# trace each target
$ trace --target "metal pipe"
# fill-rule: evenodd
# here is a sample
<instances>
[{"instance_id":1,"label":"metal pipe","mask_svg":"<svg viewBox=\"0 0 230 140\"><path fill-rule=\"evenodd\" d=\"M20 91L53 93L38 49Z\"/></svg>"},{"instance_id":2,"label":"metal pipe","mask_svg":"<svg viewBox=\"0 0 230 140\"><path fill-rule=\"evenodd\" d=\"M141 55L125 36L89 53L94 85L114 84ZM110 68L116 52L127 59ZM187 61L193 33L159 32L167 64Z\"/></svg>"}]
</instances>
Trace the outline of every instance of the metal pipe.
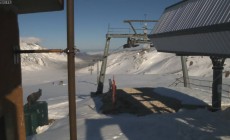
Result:
<instances>
[{"instance_id":1,"label":"metal pipe","mask_svg":"<svg viewBox=\"0 0 230 140\"><path fill-rule=\"evenodd\" d=\"M137 33L131 22L127 22L129 23L131 27L134 32L134 34L138 34Z\"/></svg>"},{"instance_id":2,"label":"metal pipe","mask_svg":"<svg viewBox=\"0 0 230 140\"><path fill-rule=\"evenodd\" d=\"M22 53L62 53L66 52L66 50L58 49L48 49L46 50L17 50L14 52L19 53L21 54Z\"/></svg>"},{"instance_id":3,"label":"metal pipe","mask_svg":"<svg viewBox=\"0 0 230 140\"><path fill-rule=\"evenodd\" d=\"M158 20L124 20L124 23L133 22L158 22Z\"/></svg>"},{"instance_id":4,"label":"metal pipe","mask_svg":"<svg viewBox=\"0 0 230 140\"><path fill-rule=\"evenodd\" d=\"M76 106L75 83L75 63L74 59L75 55L74 48L74 0L67 0L67 44L68 52L67 50L68 58L68 90L69 108L69 116L70 134L70 140L77 140L77 133L76 110Z\"/></svg>"}]
</instances>

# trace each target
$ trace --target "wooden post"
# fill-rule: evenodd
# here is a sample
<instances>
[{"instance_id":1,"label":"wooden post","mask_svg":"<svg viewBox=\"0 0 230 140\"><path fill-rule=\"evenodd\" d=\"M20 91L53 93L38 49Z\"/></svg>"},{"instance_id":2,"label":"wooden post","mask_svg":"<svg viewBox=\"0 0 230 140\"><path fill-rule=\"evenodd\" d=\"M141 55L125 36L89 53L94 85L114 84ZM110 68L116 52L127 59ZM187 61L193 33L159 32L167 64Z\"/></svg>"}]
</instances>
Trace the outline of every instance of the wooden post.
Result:
<instances>
[{"instance_id":1,"label":"wooden post","mask_svg":"<svg viewBox=\"0 0 230 140\"><path fill-rule=\"evenodd\" d=\"M211 58L213 65L213 77L212 94L212 107L213 111L216 111L221 109L221 105L222 89L222 76L223 66L226 58L218 57L211 56L210 58Z\"/></svg>"},{"instance_id":2,"label":"wooden post","mask_svg":"<svg viewBox=\"0 0 230 140\"><path fill-rule=\"evenodd\" d=\"M77 126L76 105L76 99L75 75L75 58L74 39L74 0L67 0L67 22L67 45L68 63L68 90L69 108L69 116L70 134L70 140L77 140Z\"/></svg>"},{"instance_id":3,"label":"wooden post","mask_svg":"<svg viewBox=\"0 0 230 140\"><path fill-rule=\"evenodd\" d=\"M26 138L24 121L23 100L23 96L21 84L22 79L21 78L21 71L20 54L17 55L17 62L14 53L14 49L19 47L19 34L17 14L16 14L13 9L7 8L0 8L0 46L0 69L1 67L0 76L0 115L0 124L4 124L0 126L0 138L1 140L5 139L10 140L25 140Z\"/></svg>"}]
</instances>

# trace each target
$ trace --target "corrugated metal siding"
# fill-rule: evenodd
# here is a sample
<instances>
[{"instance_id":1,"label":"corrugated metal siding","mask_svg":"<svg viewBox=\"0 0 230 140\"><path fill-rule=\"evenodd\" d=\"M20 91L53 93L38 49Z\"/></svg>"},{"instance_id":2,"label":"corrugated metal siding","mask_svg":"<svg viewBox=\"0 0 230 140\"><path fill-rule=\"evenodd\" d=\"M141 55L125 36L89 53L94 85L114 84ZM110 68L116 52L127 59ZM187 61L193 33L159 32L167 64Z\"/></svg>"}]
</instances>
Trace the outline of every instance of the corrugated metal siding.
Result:
<instances>
[{"instance_id":1,"label":"corrugated metal siding","mask_svg":"<svg viewBox=\"0 0 230 140\"><path fill-rule=\"evenodd\" d=\"M171 52L179 54L201 55L211 55L226 56L230 57L230 45L229 47L230 41L230 31L226 31L222 32L215 32L211 33L195 34L179 36L166 37L162 38L151 38L157 50L161 52Z\"/></svg>"},{"instance_id":2,"label":"corrugated metal siding","mask_svg":"<svg viewBox=\"0 0 230 140\"><path fill-rule=\"evenodd\" d=\"M195 55L209 55L225 56L230 57L230 32L229 28L227 28L230 22L230 0L189 0L177 4L170 7L165 10L161 17L159 21L154 28L152 32L153 35L150 38L154 44L157 50L163 52L168 52L180 54ZM225 28L219 28L215 25L220 25ZM211 28L204 28L206 27L213 27Z\"/></svg>"},{"instance_id":3,"label":"corrugated metal siding","mask_svg":"<svg viewBox=\"0 0 230 140\"><path fill-rule=\"evenodd\" d=\"M159 21L156 25L152 33L152 34L156 34L174 31L179 31L179 30L195 28L200 27L213 25L217 24L226 23L230 22L230 0L189 0L169 8L165 10Z\"/></svg>"}]
</instances>

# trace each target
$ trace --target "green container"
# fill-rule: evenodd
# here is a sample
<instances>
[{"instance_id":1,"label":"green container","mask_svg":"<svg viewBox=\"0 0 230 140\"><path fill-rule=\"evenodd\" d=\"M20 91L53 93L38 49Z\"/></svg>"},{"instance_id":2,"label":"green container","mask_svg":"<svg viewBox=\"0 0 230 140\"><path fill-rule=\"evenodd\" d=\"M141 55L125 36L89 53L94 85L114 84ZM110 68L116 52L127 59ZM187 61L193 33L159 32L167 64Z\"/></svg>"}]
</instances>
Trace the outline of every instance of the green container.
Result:
<instances>
[{"instance_id":1,"label":"green container","mask_svg":"<svg viewBox=\"0 0 230 140\"><path fill-rule=\"evenodd\" d=\"M36 112L32 112L30 113L25 113L25 119L26 133L27 136L31 135L36 134L36 128L38 127L37 114Z\"/></svg>"},{"instance_id":2,"label":"green container","mask_svg":"<svg viewBox=\"0 0 230 140\"><path fill-rule=\"evenodd\" d=\"M24 113L25 125L26 130L26 134L27 136L32 134L31 128L30 125L31 127L30 114L26 113L28 114Z\"/></svg>"},{"instance_id":3,"label":"green container","mask_svg":"<svg viewBox=\"0 0 230 140\"><path fill-rule=\"evenodd\" d=\"M36 128L39 126L47 125L48 123L48 106L47 102L43 101L37 101L37 102L29 106L28 104L24 105L25 121L26 128L26 132L27 136L29 135L36 134Z\"/></svg>"},{"instance_id":4,"label":"green container","mask_svg":"<svg viewBox=\"0 0 230 140\"><path fill-rule=\"evenodd\" d=\"M48 123L48 106L46 102L38 102L40 103L36 106L38 107L36 111L37 111L38 117L38 125L41 126L49 124Z\"/></svg>"}]
</instances>

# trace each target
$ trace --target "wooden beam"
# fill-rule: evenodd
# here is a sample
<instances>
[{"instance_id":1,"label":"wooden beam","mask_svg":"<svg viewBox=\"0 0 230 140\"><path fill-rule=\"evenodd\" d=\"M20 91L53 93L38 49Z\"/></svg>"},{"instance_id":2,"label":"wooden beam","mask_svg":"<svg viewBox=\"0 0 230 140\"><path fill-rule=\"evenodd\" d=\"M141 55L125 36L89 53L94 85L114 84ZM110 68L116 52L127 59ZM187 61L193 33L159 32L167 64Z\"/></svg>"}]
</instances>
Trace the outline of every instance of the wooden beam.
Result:
<instances>
[{"instance_id":1,"label":"wooden beam","mask_svg":"<svg viewBox=\"0 0 230 140\"><path fill-rule=\"evenodd\" d=\"M17 8L17 13L20 14L26 14L30 13L45 12L54 11L63 10L64 8L64 0L14 0L13 3Z\"/></svg>"}]
</instances>

